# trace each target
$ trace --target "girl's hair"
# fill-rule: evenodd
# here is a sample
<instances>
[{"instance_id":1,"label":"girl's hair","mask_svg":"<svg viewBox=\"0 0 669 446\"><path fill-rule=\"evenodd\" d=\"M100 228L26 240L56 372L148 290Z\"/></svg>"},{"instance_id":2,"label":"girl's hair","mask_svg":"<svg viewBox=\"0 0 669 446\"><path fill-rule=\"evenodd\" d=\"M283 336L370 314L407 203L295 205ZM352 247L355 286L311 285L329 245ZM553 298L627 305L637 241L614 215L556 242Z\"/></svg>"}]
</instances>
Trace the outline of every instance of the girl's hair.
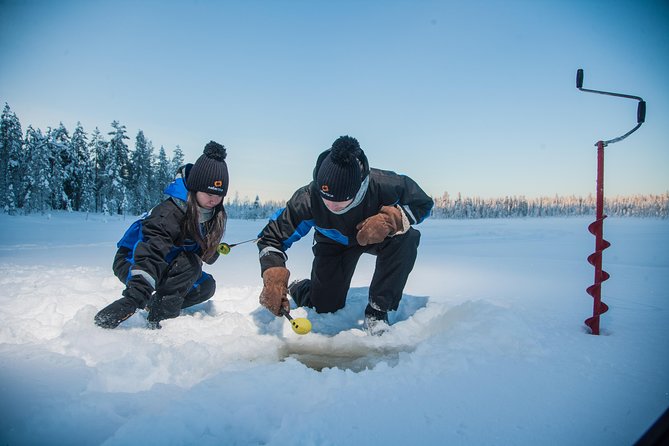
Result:
<instances>
[{"instance_id":1,"label":"girl's hair","mask_svg":"<svg viewBox=\"0 0 669 446\"><path fill-rule=\"evenodd\" d=\"M182 232L185 237L192 238L202 248L202 259L206 261L210 259L214 254L222 238L225 231L227 216L222 202L214 208L214 214L212 218L205 223L206 234L203 239L200 229L198 205L194 191L188 193L186 214L182 224Z\"/></svg>"}]
</instances>

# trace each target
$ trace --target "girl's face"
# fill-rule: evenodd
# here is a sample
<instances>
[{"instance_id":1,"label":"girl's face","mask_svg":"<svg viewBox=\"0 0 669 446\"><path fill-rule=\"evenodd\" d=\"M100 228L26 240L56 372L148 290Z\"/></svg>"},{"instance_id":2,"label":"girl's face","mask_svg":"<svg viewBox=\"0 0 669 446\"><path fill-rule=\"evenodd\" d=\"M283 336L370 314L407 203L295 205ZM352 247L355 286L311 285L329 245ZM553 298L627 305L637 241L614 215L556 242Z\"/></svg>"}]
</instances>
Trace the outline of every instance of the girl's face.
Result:
<instances>
[{"instance_id":1,"label":"girl's face","mask_svg":"<svg viewBox=\"0 0 669 446\"><path fill-rule=\"evenodd\" d=\"M222 202L223 198L222 196L198 191L195 197L197 202L200 207L207 209L211 209L218 205Z\"/></svg>"}]
</instances>

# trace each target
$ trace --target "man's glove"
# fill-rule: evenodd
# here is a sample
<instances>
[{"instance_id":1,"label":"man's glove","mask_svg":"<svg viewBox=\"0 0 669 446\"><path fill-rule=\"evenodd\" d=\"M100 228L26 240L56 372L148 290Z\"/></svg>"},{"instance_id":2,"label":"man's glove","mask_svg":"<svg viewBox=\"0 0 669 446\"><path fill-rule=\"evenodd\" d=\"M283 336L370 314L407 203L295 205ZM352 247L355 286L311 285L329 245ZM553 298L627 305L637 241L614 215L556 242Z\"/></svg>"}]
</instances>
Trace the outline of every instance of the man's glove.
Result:
<instances>
[{"instance_id":1,"label":"man's glove","mask_svg":"<svg viewBox=\"0 0 669 446\"><path fill-rule=\"evenodd\" d=\"M280 316L280 309L283 308L287 313L291 309L287 297L287 289L290 273L288 269L284 267L269 267L262 275L264 286L259 298L260 303L275 315Z\"/></svg>"},{"instance_id":2,"label":"man's glove","mask_svg":"<svg viewBox=\"0 0 669 446\"><path fill-rule=\"evenodd\" d=\"M404 228L402 211L393 206L383 206L377 214L366 219L355 227L359 231L356 236L359 245L364 246L382 242L388 236L396 233Z\"/></svg>"}]
</instances>

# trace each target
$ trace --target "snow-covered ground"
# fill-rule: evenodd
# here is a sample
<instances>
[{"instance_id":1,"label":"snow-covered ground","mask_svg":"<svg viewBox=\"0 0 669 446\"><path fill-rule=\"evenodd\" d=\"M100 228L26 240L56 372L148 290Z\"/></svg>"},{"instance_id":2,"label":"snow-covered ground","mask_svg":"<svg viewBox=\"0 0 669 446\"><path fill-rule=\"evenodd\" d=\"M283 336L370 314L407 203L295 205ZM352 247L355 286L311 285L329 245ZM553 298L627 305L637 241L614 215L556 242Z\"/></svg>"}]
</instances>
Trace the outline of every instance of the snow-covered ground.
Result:
<instances>
[{"instance_id":1,"label":"snow-covered ground","mask_svg":"<svg viewBox=\"0 0 669 446\"><path fill-rule=\"evenodd\" d=\"M359 329L374 258L364 255L354 278L347 308L335 314L321 315L299 308L291 314L310 318L314 332L301 337L292 332L287 321L274 317L257 305L261 284L255 246L241 245L207 269L218 281L215 298L163 323L162 331L144 330L146 313L140 312L114 330L102 330L91 324L95 312L120 296L123 286L110 272L116 242L132 219L57 213L50 216L0 217L0 444L304 445L412 444L483 445L631 445L669 405L669 220L606 219L604 236L613 244L604 254L604 267L612 276L603 286L604 300L612 309L602 317L603 336L587 335L582 321L592 313L592 299L584 292L595 274L585 258L593 251L594 239L586 230L590 218L456 221L429 220L418 227L423 234L418 258L399 310L391 316L392 330L380 337L368 337ZM292 278L308 277L311 260L310 236L289 250ZM225 240L232 243L254 237L265 221L230 221Z\"/></svg>"}]
</instances>

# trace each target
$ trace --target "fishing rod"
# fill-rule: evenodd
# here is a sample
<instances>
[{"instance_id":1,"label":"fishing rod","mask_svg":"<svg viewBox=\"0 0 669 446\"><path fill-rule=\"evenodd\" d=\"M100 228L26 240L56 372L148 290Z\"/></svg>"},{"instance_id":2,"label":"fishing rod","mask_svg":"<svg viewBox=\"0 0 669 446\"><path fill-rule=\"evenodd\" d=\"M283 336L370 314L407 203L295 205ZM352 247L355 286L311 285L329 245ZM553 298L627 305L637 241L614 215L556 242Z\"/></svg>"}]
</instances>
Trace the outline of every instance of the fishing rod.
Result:
<instances>
[{"instance_id":1,"label":"fishing rod","mask_svg":"<svg viewBox=\"0 0 669 446\"><path fill-rule=\"evenodd\" d=\"M311 322L306 318L293 318L282 307L280 310L280 314L286 317L290 321L293 331L298 334L303 335L309 333L312 328ZM217 252L222 255L228 255L233 247L251 242L255 243L259 241L260 237L255 238L231 244L225 243L220 243L217 248Z\"/></svg>"},{"instance_id":2,"label":"fishing rod","mask_svg":"<svg viewBox=\"0 0 669 446\"><path fill-rule=\"evenodd\" d=\"M228 255L233 247L247 243L253 242L254 243L258 242L260 240L260 236L256 238L247 240L244 241L231 244L225 243L220 243L217 248L217 252L222 255Z\"/></svg>"},{"instance_id":3,"label":"fishing rod","mask_svg":"<svg viewBox=\"0 0 669 446\"><path fill-rule=\"evenodd\" d=\"M296 333L302 335L309 333L312 328L311 322L306 318L292 318L282 307L280 311L281 315L285 316L290 321L292 329ZM231 244L225 243L220 243L217 248L217 252L222 255L228 255L233 247L247 243L255 243L259 241L260 237Z\"/></svg>"}]
</instances>

